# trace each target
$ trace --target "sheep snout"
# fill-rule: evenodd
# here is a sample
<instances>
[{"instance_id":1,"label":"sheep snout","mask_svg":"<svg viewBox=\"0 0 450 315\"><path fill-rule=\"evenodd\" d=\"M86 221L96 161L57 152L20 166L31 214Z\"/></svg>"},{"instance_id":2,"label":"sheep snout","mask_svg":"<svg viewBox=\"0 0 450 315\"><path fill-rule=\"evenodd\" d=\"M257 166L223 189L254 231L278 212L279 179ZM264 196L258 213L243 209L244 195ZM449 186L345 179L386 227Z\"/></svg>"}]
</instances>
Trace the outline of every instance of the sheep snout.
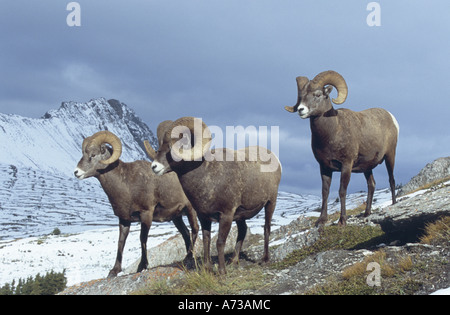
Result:
<instances>
[{"instance_id":1,"label":"sheep snout","mask_svg":"<svg viewBox=\"0 0 450 315\"><path fill-rule=\"evenodd\" d=\"M84 179L86 172L77 167L74 171L75 178L76 176L79 179Z\"/></svg>"},{"instance_id":2,"label":"sheep snout","mask_svg":"<svg viewBox=\"0 0 450 315\"><path fill-rule=\"evenodd\" d=\"M151 165L152 170L155 174L159 176L163 175L165 168L161 163L154 161L153 161Z\"/></svg>"},{"instance_id":3,"label":"sheep snout","mask_svg":"<svg viewBox=\"0 0 450 315\"><path fill-rule=\"evenodd\" d=\"M298 108L297 110L299 115L302 119L308 118L309 117L308 113L309 115L309 110L305 105L301 104Z\"/></svg>"}]
</instances>

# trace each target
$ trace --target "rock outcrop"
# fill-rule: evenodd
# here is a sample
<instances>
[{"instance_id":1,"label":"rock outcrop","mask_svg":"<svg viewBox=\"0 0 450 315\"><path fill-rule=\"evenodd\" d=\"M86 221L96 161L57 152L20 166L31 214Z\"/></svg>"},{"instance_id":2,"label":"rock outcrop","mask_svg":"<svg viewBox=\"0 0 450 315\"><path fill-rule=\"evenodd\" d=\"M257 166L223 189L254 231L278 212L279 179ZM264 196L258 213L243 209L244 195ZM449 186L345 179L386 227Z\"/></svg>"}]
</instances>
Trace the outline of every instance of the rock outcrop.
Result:
<instances>
[{"instance_id":1,"label":"rock outcrop","mask_svg":"<svg viewBox=\"0 0 450 315\"><path fill-rule=\"evenodd\" d=\"M413 191L430 184L436 181L446 178L450 178L450 157L441 157L430 163L429 163L416 175L405 185L399 190L398 195L405 195Z\"/></svg>"},{"instance_id":2,"label":"rock outcrop","mask_svg":"<svg viewBox=\"0 0 450 315\"><path fill-rule=\"evenodd\" d=\"M262 267L267 283L263 288L237 293L242 294L302 294L325 283L331 278L340 279L345 269L359 263L378 252L382 248L384 261L401 266L402 284L392 284L396 277L384 279L385 286L393 285L393 288L381 288L383 294L428 294L440 289L450 287L450 245L448 241L438 244L423 244L418 241L426 224L433 222L445 216L450 216L450 181L442 182L418 192L400 198L397 204L374 210L372 215L366 218L361 214L352 215L348 221L349 226L374 227L380 226L384 233L383 242L372 239L367 245L361 244L355 248L334 248L313 252L306 257L280 268L270 265ZM80 284L67 289L61 294L120 294L139 293L152 281L165 281L166 284L183 278L187 269L179 266L185 254L181 238L176 236L151 251L151 260L155 261L154 267L139 274L124 275L115 279L103 279ZM295 251L318 243L322 236L313 225L314 220L302 216L272 232L270 246L271 262L282 262ZM262 236L249 233L244 244L241 267L243 272L249 268L256 267L263 252ZM233 251L235 234L228 239L228 253ZM410 260L411 267L404 262L405 257ZM202 248L198 248L196 252L200 254ZM198 244L202 243L200 238Z\"/></svg>"},{"instance_id":3,"label":"rock outcrop","mask_svg":"<svg viewBox=\"0 0 450 315\"><path fill-rule=\"evenodd\" d=\"M419 195L411 197L405 196L401 201L394 205L386 207L375 212L366 219L381 226L384 231L391 234L396 234L398 238L409 242L417 240L418 232L424 229L425 225L430 222L434 222L441 217L450 215L450 181L438 184L438 185L426 190L422 191L423 193Z\"/></svg>"}]
</instances>

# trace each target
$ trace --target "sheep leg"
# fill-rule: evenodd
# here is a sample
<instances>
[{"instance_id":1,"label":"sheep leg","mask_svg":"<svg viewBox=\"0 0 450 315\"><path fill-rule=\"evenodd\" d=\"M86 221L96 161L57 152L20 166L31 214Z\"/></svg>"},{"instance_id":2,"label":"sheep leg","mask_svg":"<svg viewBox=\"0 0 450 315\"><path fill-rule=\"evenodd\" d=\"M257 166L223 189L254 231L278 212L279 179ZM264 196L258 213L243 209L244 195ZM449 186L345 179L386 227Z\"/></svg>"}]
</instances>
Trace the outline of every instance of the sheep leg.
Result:
<instances>
[{"instance_id":1,"label":"sheep leg","mask_svg":"<svg viewBox=\"0 0 450 315\"><path fill-rule=\"evenodd\" d=\"M204 266L207 271L212 272L212 266L210 252L211 230L211 222L209 219L202 216L198 215L200 222L202 230L203 241L204 259Z\"/></svg>"},{"instance_id":2,"label":"sheep leg","mask_svg":"<svg viewBox=\"0 0 450 315\"><path fill-rule=\"evenodd\" d=\"M234 255L232 261L232 263L236 264L239 263L239 255L241 251L243 243L244 240L247 232L247 225L245 221L246 220L239 220L235 222L238 228L238 232Z\"/></svg>"},{"instance_id":3,"label":"sheep leg","mask_svg":"<svg viewBox=\"0 0 450 315\"><path fill-rule=\"evenodd\" d=\"M116 277L118 273L122 271L121 265L122 263L123 251L130 228L131 223L128 221L123 220L119 220L119 235L118 248L116 260L114 267L110 271L108 275L108 278Z\"/></svg>"},{"instance_id":4,"label":"sheep leg","mask_svg":"<svg viewBox=\"0 0 450 315\"><path fill-rule=\"evenodd\" d=\"M368 189L368 193L367 197L365 213L364 216L366 217L370 215L371 213L371 209L373 198L374 193L375 189L375 182L372 170L369 170L364 173L364 174L367 181Z\"/></svg>"},{"instance_id":5,"label":"sheep leg","mask_svg":"<svg viewBox=\"0 0 450 315\"><path fill-rule=\"evenodd\" d=\"M270 258L269 251L269 240L271 229L271 222L272 218L276 205L276 201L270 201L266 204L265 209L265 216L264 237L264 252L262 260L263 264L264 263L268 262ZM273 200L276 200L276 196L275 199Z\"/></svg>"},{"instance_id":6,"label":"sheep leg","mask_svg":"<svg viewBox=\"0 0 450 315\"><path fill-rule=\"evenodd\" d=\"M395 162L395 155L393 158L390 154L388 157L388 154L385 158L385 163L387 170L389 178L390 187L392 198L392 204L395 204L396 202L395 187L395 181L393 173Z\"/></svg>"},{"instance_id":7,"label":"sheep leg","mask_svg":"<svg viewBox=\"0 0 450 315\"><path fill-rule=\"evenodd\" d=\"M339 195L341 206L341 213L340 218L338 224L340 226L346 226L347 215L346 214L346 201L347 189L350 179L351 175L352 165L353 163L342 164L341 173Z\"/></svg>"},{"instance_id":8,"label":"sheep leg","mask_svg":"<svg viewBox=\"0 0 450 315\"><path fill-rule=\"evenodd\" d=\"M191 256L193 256L194 248L197 237L198 237L199 227L197 219L197 214L192 206L189 204L187 207L187 217L191 228L192 240L192 247L188 250L191 254Z\"/></svg>"},{"instance_id":9,"label":"sheep leg","mask_svg":"<svg viewBox=\"0 0 450 315\"><path fill-rule=\"evenodd\" d=\"M185 258L185 260L192 258L192 245L188 229L183 221L182 217L180 216L172 220L178 230L181 234L184 240L187 254Z\"/></svg>"},{"instance_id":10,"label":"sheep leg","mask_svg":"<svg viewBox=\"0 0 450 315\"><path fill-rule=\"evenodd\" d=\"M224 252L227 238L232 224L233 219L233 215L225 215L223 212L220 217L219 224L218 238L216 244L218 254L219 268L219 274L223 275L226 274L225 263L225 256ZM235 212L234 208L233 211L229 211L233 214Z\"/></svg>"},{"instance_id":11,"label":"sheep leg","mask_svg":"<svg viewBox=\"0 0 450 315\"><path fill-rule=\"evenodd\" d=\"M320 169L321 173L322 185L322 204L321 213L319 219L317 220L315 225L321 227L319 226L324 226L328 219L327 210L327 205L329 193L332 177L332 172L328 170L321 167Z\"/></svg>"},{"instance_id":12,"label":"sheep leg","mask_svg":"<svg viewBox=\"0 0 450 315\"><path fill-rule=\"evenodd\" d=\"M141 261L139 264L137 271L138 273L142 271L143 270L148 268L147 249L147 241L150 228L152 223L153 213L150 213L150 211L144 211L142 212L141 213L141 229L140 233L141 251Z\"/></svg>"}]
</instances>

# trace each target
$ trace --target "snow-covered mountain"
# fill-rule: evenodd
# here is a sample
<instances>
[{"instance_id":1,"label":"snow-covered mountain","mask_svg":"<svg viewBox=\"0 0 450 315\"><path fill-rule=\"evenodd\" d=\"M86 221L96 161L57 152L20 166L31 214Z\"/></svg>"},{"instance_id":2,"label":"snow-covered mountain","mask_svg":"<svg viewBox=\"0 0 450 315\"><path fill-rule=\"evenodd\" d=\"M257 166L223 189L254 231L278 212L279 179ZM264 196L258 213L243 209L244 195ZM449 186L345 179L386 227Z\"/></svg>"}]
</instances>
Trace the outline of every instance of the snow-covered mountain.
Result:
<instances>
[{"instance_id":1,"label":"snow-covered mountain","mask_svg":"<svg viewBox=\"0 0 450 315\"><path fill-rule=\"evenodd\" d=\"M148 139L154 146L157 141L152 131L128 106L115 100L100 98L84 103L64 102L59 109L49 111L41 118L35 119L12 115L0 114L0 239L5 239L40 235L49 233L57 227L64 232L78 231L88 229L94 225L109 226L117 223L107 198L96 179L78 180L73 176L73 171L81 156L81 145L84 138L100 130L108 130L118 135L123 144L123 153L121 157L122 161L132 161L146 158L142 140Z\"/></svg>"},{"instance_id":2,"label":"snow-covered mountain","mask_svg":"<svg viewBox=\"0 0 450 315\"><path fill-rule=\"evenodd\" d=\"M108 130L114 133L122 140L123 148L122 161L130 161L146 158L143 140L147 139L153 144L157 143L154 134L144 122L126 105L116 100L107 100L103 98L98 98L85 103L63 102L59 109L47 112L42 118L36 119L28 118L15 115L8 115L0 114L0 163L20 167L28 167L42 171L47 171L71 176L76 164L81 156L81 145L84 138L91 135L100 130Z\"/></svg>"}]
</instances>

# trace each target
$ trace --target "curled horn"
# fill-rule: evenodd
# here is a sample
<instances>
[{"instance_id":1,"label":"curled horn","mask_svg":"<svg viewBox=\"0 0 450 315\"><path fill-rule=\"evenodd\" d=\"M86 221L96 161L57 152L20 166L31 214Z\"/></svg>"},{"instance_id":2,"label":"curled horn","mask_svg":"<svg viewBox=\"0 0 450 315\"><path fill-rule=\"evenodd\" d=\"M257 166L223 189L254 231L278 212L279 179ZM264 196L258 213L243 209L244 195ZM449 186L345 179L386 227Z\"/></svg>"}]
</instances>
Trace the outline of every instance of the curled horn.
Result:
<instances>
[{"instance_id":1,"label":"curled horn","mask_svg":"<svg viewBox=\"0 0 450 315\"><path fill-rule=\"evenodd\" d=\"M296 78L298 89L298 98L297 102L294 106L290 107L291 106L285 106L285 110L292 113L296 112L299 105L301 101L301 92L302 90L309 81L309 78L300 76Z\"/></svg>"},{"instance_id":2,"label":"curled horn","mask_svg":"<svg viewBox=\"0 0 450 315\"><path fill-rule=\"evenodd\" d=\"M144 140L144 145L147 153L151 160L155 160L156 154L156 152L150 144L148 140Z\"/></svg>"},{"instance_id":3,"label":"curled horn","mask_svg":"<svg viewBox=\"0 0 450 315\"><path fill-rule=\"evenodd\" d=\"M117 161L121 155L122 151L122 145L120 139L114 134L108 131L100 131L90 137L90 144L100 146L105 143L110 144L113 149L113 151L111 157L105 160L99 161L103 164L108 165L113 163ZM86 138L85 141L87 140ZM84 142L83 145L84 147Z\"/></svg>"},{"instance_id":4,"label":"curled horn","mask_svg":"<svg viewBox=\"0 0 450 315\"><path fill-rule=\"evenodd\" d=\"M346 100L348 93L348 88L346 83L343 77L338 73L334 71L328 70L330 71L325 71L318 74L311 82L311 87L314 89L318 89L322 88L326 85L331 85L336 88L338 93L338 97L331 100L336 104L342 104Z\"/></svg>"},{"instance_id":5,"label":"curled horn","mask_svg":"<svg viewBox=\"0 0 450 315\"><path fill-rule=\"evenodd\" d=\"M82 152L84 153L87 146L91 141L91 138L93 137L87 137L83 139L82 146Z\"/></svg>"},{"instance_id":6,"label":"curled horn","mask_svg":"<svg viewBox=\"0 0 450 315\"><path fill-rule=\"evenodd\" d=\"M173 121L169 120L167 120L160 123L157 128L157 136L159 144L159 146L161 146L163 142L164 135L165 135L169 128L173 123Z\"/></svg>"},{"instance_id":7,"label":"curled horn","mask_svg":"<svg viewBox=\"0 0 450 315\"><path fill-rule=\"evenodd\" d=\"M212 138L211 133L208 127L200 118L188 117L182 117L175 121L166 132L164 137L169 140L172 156L174 159L178 158L179 160L192 161L200 161L202 158L210 148ZM182 143L185 141L185 135L190 136L188 149L184 149L186 143ZM193 146L190 144L193 143Z\"/></svg>"},{"instance_id":8,"label":"curled horn","mask_svg":"<svg viewBox=\"0 0 450 315\"><path fill-rule=\"evenodd\" d=\"M173 124L173 121L169 120L167 120L162 122L158 125L157 132L157 136L159 144L159 148L162 145L164 136L168 129L171 124ZM151 160L155 160L156 156L156 152L150 144L148 140L144 140L144 145L148 155L149 156Z\"/></svg>"}]
</instances>

